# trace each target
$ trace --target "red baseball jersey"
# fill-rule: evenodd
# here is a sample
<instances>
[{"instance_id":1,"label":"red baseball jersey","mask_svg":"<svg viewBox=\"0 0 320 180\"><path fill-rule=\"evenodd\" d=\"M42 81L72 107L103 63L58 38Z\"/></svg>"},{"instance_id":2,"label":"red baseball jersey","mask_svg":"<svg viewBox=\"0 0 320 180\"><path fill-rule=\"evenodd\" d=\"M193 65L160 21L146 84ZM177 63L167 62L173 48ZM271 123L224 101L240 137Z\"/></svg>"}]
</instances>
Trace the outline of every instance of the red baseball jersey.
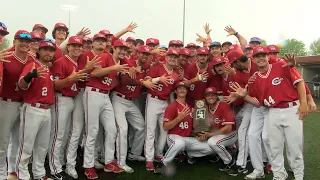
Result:
<instances>
[{"instance_id":1,"label":"red baseball jersey","mask_svg":"<svg viewBox=\"0 0 320 180\"><path fill-rule=\"evenodd\" d=\"M37 60L36 54L30 51L28 52L28 56L30 56L34 61Z\"/></svg>"},{"instance_id":2,"label":"red baseball jersey","mask_svg":"<svg viewBox=\"0 0 320 180\"><path fill-rule=\"evenodd\" d=\"M249 66L247 71L244 71L242 72L249 73L248 77L252 76L254 73L258 71L258 69L257 65L253 62L251 58L249 58L248 61L250 61Z\"/></svg>"},{"instance_id":3,"label":"red baseball jersey","mask_svg":"<svg viewBox=\"0 0 320 180\"><path fill-rule=\"evenodd\" d=\"M115 71L114 71L102 77L90 77L88 83L87 81L86 86L93 87L103 90L107 91L111 91L117 84L118 86L118 73ZM100 68L106 68L115 65L115 62L112 55L105 53L103 53L99 55L100 59L101 62L97 65L99 69Z\"/></svg>"},{"instance_id":4,"label":"red baseball jersey","mask_svg":"<svg viewBox=\"0 0 320 180\"><path fill-rule=\"evenodd\" d=\"M59 79L61 80L66 78L71 75L74 70L77 71L78 69L77 61L76 61L72 59L67 55L64 56L60 58L55 61L54 61L51 71L52 69L52 74L54 78L55 79ZM63 88L59 90L56 90L60 93L65 96L72 97L76 96L78 93L78 82L71 82L68 84Z\"/></svg>"},{"instance_id":5,"label":"red baseball jersey","mask_svg":"<svg viewBox=\"0 0 320 180\"><path fill-rule=\"evenodd\" d=\"M286 63L281 61L273 64L270 64L269 67L268 71L264 74L262 74L258 72L257 75L261 78L265 78L266 83L264 87L260 87L265 89L264 90L264 91L262 99L261 104L268 107L275 107L281 103L287 102L291 102L299 99L298 93L296 88L295 87L296 83L303 81L303 80L300 75L296 68L286 67L281 67Z\"/></svg>"},{"instance_id":6,"label":"red baseball jersey","mask_svg":"<svg viewBox=\"0 0 320 180\"><path fill-rule=\"evenodd\" d=\"M96 55L93 50L89 50L91 51L87 51L81 54L78 59L78 70L81 70L85 68L87 61L87 57L89 57L89 60L92 60ZM86 81L80 81L78 82L79 88L85 88L86 84Z\"/></svg>"},{"instance_id":7,"label":"red baseball jersey","mask_svg":"<svg viewBox=\"0 0 320 180\"><path fill-rule=\"evenodd\" d=\"M233 125L232 128L233 126L232 130L236 130L235 123L235 118L233 113L229 105L226 103L218 101L218 103L214 110L209 108L209 114L211 117L210 121L213 131L217 131L226 125L230 124Z\"/></svg>"},{"instance_id":8,"label":"red baseball jersey","mask_svg":"<svg viewBox=\"0 0 320 180\"><path fill-rule=\"evenodd\" d=\"M118 85L115 89L115 91L120 93L123 95L124 95L129 98L138 98L140 93L141 93L142 85L140 85L140 80L142 80L145 78L146 72L146 71L142 69L141 72L136 72L136 79L131 79L128 74L123 75L120 77L120 81L119 86ZM138 65L138 61L136 60L137 61L132 61L128 62L129 67L137 67Z\"/></svg>"},{"instance_id":9,"label":"red baseball jersey","mask_svg":"<svg viewBox=\"0 0 320 180\"><path fill-rule=\"evenodd\" d=\"M56 44L56 49L54 54L54 58L53 61L54 61L62 57L63 55L63 53L59 45Z\"/></svg>"},{"instance_id":10,"label":"red baseball jersey","mask_svg":"<svg viewBox=\"0 0 320 180\"><path fill-rule=\"evenodd\" d=\"M160 82L157 84L158 88L154 90L148 89L147 92L152 95L157 97L162 100L166 100L169 99L170 95L170 94L174 89L174 85L178 80L178 75L176 71L172 70L171 71L166 68L165 64L160 64L153 66L147 73L146 78L155 78L160 77L164 75L168 76L172 76L171 77L169 84L167 86L164 84Z\"/></svg>"},{"instance_id":11,"label":"red baseball jersey","mask_svg":"<svg viewBox=\"0 0 320 180\"><path fill-rule=\"evenodd\" d=\"M43 67L47 69L47 73L45 77L43 78L33 78L28 88L24 90L22 90L23 101L30 104L35 103L39 103L51 105L54 104L54 84L53 80L54 80L52 75L48 68L44 67L46 66L37 60L35 62L34 60L35 66L35 68ZM20 80L22 78L32 70L33 63L31 62L24 67L22 72L20 76Z\"/></svg>"},{"instance_id":12,"label":"red baseball jersey","mask_svg":"<svg viewBox=\"0 0 320 180\"><path fill-rule=\"evenodd\" d=\"M20 75L25 65L31 62L34 62L32 58L28 56L25 60L23 60L15 55L15 53L14 53L9 57L5 59L11 61L3 64L3 88L0 96L4 98L11 99L14 101L18 101L18 102L22 101L22 94L17 84L19 80Z\"/></svg>"},{"instance_id":13,"label":"red baseball jersey","mask_svg":"<svg viewBox=\"0 0 320 180\"><path fill-rule=\"evenodd\" d=\"M3 64L4 63L0 62L0 93L1 95L2 88L3 86L2 87L3 83L2 85L3 75Z\"/></svg>"},{"instance_id":14,"label":"red baseball jersey","mask_svg":"<svg viewBox=\"0 0 320 180\"><path fill-rule=\"evenodd\" d=\"M201 80L203 81L198 81L192 84L190 84L187 96L187 103L194 107L196 99L197 100L204 99L204 94L205 90L208 86L211 81L211 77L210 77L206 79ZM185 78L189 80L194 78L197 76L198 72L201 73L205 72L209 74L210 74L209 71L208 67L202 70L198 67L197 63L194 63L190 65L185 73Z\"/></svg>"},{"instance_id":15,"label":"red baseball jersey","mask_svg":"<svg viewBox=\"0 0 320 180\"><path fill-rule=\"evenodd\" d=\"M181 121L174 127L168 131L168 134L175 134L184 137L189 137L192 131L193 127L193 121L192 114L190 111L190 114ZM182 104L176 100L168 106L165 111L164 118L164 124L167 122L171 121L178 117L178 113L181 112L187 105L191 111L191 106L190 106L187 104Z\"/></svg>"}]
</instances>

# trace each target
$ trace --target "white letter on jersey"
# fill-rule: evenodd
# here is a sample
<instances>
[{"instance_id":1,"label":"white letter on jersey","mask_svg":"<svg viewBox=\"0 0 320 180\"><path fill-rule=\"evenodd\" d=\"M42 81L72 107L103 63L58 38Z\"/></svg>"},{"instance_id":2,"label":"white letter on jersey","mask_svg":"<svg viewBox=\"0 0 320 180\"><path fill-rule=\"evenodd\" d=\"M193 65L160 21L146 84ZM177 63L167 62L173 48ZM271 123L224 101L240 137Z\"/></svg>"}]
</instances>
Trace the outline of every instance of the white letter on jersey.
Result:
<instances>
[{"instance_id":1,"label":"white letter on jersey","mask_svg":"<svg viewBox=\"0 0 320 180\"><path fill-rule=\"evenodd\" d=\"M163 84L162 86L162 84L158 84L158 91L162 91Z\"/></svg>"},{"instance_id":2,"label":"white letter on jersey","mask_svg":"<svg viewBox=\"0 0 320 180\"><path fill-rule=\"evenodd\" d=\"M72 91L77 91L76 83L74 83L71 88Z\"/></svg>"},{"instance_id":3,"label":"white letter on jersey","mask_svg":"<svg viewBox=\"0 0 320 180\"><path fill-rule=\"evenodd\" d=\"M270 100L264 99L264 104L269 107L273 104L275 104L275 101L274 100L270 95L268 99Z\"/></svg>"},{"instance_id":4,"label":"white letter on jersey","mask_svg":"<svg viewBox=\"0 0 320 180\"><path fill-rule=\"evenodd\" d=\"M188 129L188 122L181 122L179 126L181 129Z\"/></svg>"},{"instance_id":5,"label":"white letter on jersey","mask_svg":"<svg viewBox=\"0 0 320 180\"><path fill-rule=\"evenodd\" d=\"M47 87L43 87L42 90L42 96L47 96Z\"/></svg>"},{"instance_id":6,"label":"white letter on jersey","mask_svg":"<svg viewBox=\"0 0 320 180\"><path fill-rule=\"evenodd\" d=\"M131 86L127 85L128 90L131 91L135 91L136 86Z\"/></svg>"},{"instance_id":7,"label":"white letter on jersey","mask_svg":"<svg viewBox=\"0 0 320 180\"><path fill-rule=\"evenodd\" d=\"M112 79L108 77L104 77L105 80L102 81L103 84L110 86L112 82Z\"/></svg>"},{"instance_id":8,"label":"white letter on jersey","mask_svg":"<svg viewBox=\"0 0 320 180\"><path fill-rule=\"evenodd\" d=\"M190 90L193 91L195 87L195 85L193 84L190 85Z\"/></svg>"}]
</instances>

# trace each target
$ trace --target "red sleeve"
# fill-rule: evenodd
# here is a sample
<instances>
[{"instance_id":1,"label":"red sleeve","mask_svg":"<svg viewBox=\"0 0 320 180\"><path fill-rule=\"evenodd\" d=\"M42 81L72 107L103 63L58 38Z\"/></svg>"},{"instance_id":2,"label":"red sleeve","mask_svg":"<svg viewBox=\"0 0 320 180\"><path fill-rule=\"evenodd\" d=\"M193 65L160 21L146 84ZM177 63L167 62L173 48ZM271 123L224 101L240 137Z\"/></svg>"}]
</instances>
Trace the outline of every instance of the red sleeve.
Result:
<instances>
[{"instance_id":1,"label":"red sleeve","mask_svg":"<svg viewBox=\"0 0 320 180\"><path fill-rule=\"evenodd\" d=\"M310 90L306 83L305 82L306 95L307 95L311 94Z\"/></svg>"},{"instance_id":2,"label":"red sleeve","mask_svg":"<svg viewBox=\"0 0 320 180\"><path fill-rule=\"evenodd\" d=\"M78 69L80 70L84 69L84 68L86 65L87 61L87 57L83 54L81 54L78 59Z\"/></svg>"},{"instance_id":3,"label":"red sleeve","mask_svg":"<svg viewBox=\"0 0 320 180\"><path fill-rule=\"evenodd\" d=\"M147 72L146 77L147 78L157 78L158 76L158 75L157 71L158 73L157 68L160 66L154 66Z\"/></svg>"},{"instance_id":4,"label":"red sleeve","mask_svg":"<svg viewBox=\"0 0 320 180\"><path fill-rule=\"evenodd\" d=\"M298 71L295 67L291 68L293 67L284 67L282 68L283 70L284 76L290 80L293 86L297 83L302 81L303 80L300 75Z\"/></svg>"},{"instance_id":5,"label":"red sleeve","mask_svg":"<svg viewBox=\"0 0 320 180\"><path fill-rule=\"evenodd\" d=\"M33 63L27 63L29 64L25 65L23 69L21 75L20 73L20 78L19 79L23 77L29 73L30 72L33 65Z\"/></svg>"},{"instance_id":6,"label":"red sleeve","mask_svg":"<svg viewBox=\"0 0 320 180\"><path fill-rule=\"evenodd\" d=\"M192 72L192 69L193 65L190 65L187 69L187 70L184 74L184 78L188 79L189 80L190 80Z\"/></svg>"},{"instance_id":7,"label":"red sleeve","mask_svg":"<svg viewBox=\"0 0 320 180\"><path fill-rule=\"evenodd\" d=\"M65 72L65 68L63 64L63 61L59 60L58 60L54 62L51 71L52 69L52 74L55 80L56 79L62 79L66 78Z\"/></svg>"},{"instance_id":8,"label":"red sleeve","mask_svg":"<svg viewBox=\"0 0 320 180\"><path fill-rule=\"evenodd\" d=\"M211 78L209 82L208 87L215 87L219 93L222 93L221 80L222 82L221 76L220 76L216 74L215 75L211 75Z\"/></svg>"},{"instance_id":9,"label":"red sleeve","mask_svg":"<svg viewBox=\"0 0 320 180\"><path fill-rule=\"evenodd\" d=\"M233 124L235 124L235 118L233 113L229 105L223 102L220 102L220 105L222 109L222 114L223 118L222 121L222 125Z\"/></svg>"},{"instance_id":10,"label":"red sleeve","mask_svg":"<svg viewBox=\"0 0 320 180\"><path fill-rule=\"evenodd\" d=\"M174 120L177 116L177 114L176 107L174 103L171 104L166 108L164 116L164 123L170 121Z\"/></svg>"}]
</instances>

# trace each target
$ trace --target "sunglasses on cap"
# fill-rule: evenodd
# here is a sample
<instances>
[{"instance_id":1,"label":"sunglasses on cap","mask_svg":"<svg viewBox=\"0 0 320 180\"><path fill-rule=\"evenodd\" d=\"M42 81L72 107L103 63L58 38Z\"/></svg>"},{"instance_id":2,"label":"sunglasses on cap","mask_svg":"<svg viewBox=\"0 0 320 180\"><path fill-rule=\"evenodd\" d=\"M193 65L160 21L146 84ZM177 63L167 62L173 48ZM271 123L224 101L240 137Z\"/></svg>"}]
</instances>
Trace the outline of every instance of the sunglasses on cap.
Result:
<instances>
[{"instance_id":1,"label":"sunglasses on cap","mask_svg":"<svg viewBox=\"0 0 320 180\"><path fill-rule=\"evenodd\" d=\"M32 39L31 35L26 33L22 33L18 35L17 34L16 38L25 38Z\"/></svg>"},{"instance_id":2,"label":"sunglasses on cap","mask_svg":"<svg viewBox=\"0 0 320 180\"><path fill-rule=\"evenodd\" d=\"M47 39L43 40L43 42L49 42L55 44L55 41L51 39L45 38Z\"/></svg>"},{"instance_id":3,"label":"sunglasses on cap","mask_svg":"<svg viewBox=\"0 0 320 180\"><path fill-rule=\"evenodd\" d=\"M0 26L4 28L5 29L7 29L6 25L4 23L0 22Z\"/></svg>"}]
</instances>

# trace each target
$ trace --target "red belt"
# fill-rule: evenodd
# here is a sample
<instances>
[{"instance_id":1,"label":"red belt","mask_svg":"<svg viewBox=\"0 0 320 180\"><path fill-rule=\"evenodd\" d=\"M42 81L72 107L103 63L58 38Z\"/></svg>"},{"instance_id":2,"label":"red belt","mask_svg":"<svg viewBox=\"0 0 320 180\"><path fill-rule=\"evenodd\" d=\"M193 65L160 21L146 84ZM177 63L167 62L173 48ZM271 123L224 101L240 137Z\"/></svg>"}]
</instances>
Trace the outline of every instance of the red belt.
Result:
<instances>
[{"instance_id":1,"label":"red belt","mask_svg":"<svg viewBox=\"0 0 320 180\"><path fill-rule=\"evenodd\" d=\"M132 100L133 98L126 97L126 96L119 93L116 94L116 95L124 99L128 100Z\"/></svg>"},{"instance_id":2,"label":"red belt","mask_svg":"<svg viewBox=\"0 0 320 180\"><path fill-rule=\"evenodd\" d=\"M297 105L298 104L294 101L292 102L282 102L272 108L287 108L292 107Z\"/></svg>"},{"instance_id":3,"label":"red belt","mask_svg":"<svg viewBox=\"0 0 320 180\"><path fill-rule=\"evenodd\" d=\"M109 94L109 91L107 90L102 90L97 88L93 88L92 86L91 91L102 93L105 94Z\"/></svg>"},{"instance_id":4,"label":"red belt","mask_svg":"<svg viewBox=\"0 0 320 180\"><path fill-rule=\"evenodd\" d=\"M31 106L34 107L40 108L43 109L49 109L50 107L51 106L47 104L37 103L32 103Z\"/></svg>"},{"instance_id":5,"label":"red belt","mask_svg":"<svg viewBox=\"0 0 320 180\"><path fill-rule=\"evenodd\" d=\"M152 95L151 96L151 97L156 99L163 100L168 100L163 98L162 98L158 96Z\"/></svg>"},{"instance_id":6,"label":"red belt","mask_svg":"<svg viewBox=\"0 0 320 180\"><path fill-rule=\"evenodd\" d=\"M22 102L22 100L17 100L6 98L0 98L1 99L4 101L11 102Z\"/></svg>"}]
</instances>

